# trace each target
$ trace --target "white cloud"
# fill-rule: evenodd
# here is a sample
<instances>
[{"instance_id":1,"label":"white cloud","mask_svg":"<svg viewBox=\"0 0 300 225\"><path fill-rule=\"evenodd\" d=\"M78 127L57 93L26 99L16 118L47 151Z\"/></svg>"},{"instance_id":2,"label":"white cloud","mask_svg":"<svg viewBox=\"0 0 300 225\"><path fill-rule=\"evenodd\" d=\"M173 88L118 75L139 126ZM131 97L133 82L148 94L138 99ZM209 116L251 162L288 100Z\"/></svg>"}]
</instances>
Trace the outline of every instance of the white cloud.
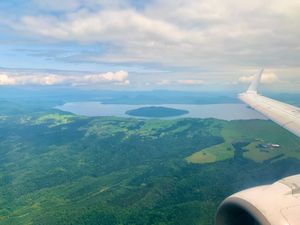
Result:
<instances>
[{"instance_id":1,"label":"white cloud","mask_svg":"<svg viewBox=\"0 0 300 225\"><path fill-rule=\"evenodd\" d=\"M175 86L176 85L201 85L205 83L203 80L190 79L180 80L170 80L172 79L168 80L164 79L165 80L161 80L155 83L158 85L165 86L171 85Z\"/></svg>"},{"instance_id":2,"label":"white cloud","mask_svg":"<svg viewBox=\"0 0 300 225\"><path fill-rule=\"evenodd\" d=\"M164 86L169 85L173 82L169 80L163 80L159 81L155 84L162 86Z\"/></svg>"},{"instance_id":3,"label":"white cloud","mask_svg":"<svg viewBox=\"0 0 300 225\"><path fill-rule=\"evenodd\" d=\"M114 45L119 51L109 51L105 54L91 57L87 55L82 57L83 60L108 62L158 62L162 64L179 66L220 65L252 65L263 64L267 67L276 65L281 66L287 64L298 65L299 51L296 50L299 45L300 30L298 24L300 16L300 6L296 0L287 0L283 3L279 0L255 0L251 1L221 0L206 0L202 1L186 0L180 0L175 2L171 0L157 1L148 4L145 10L135 10L128 2L121 5L121 1L114 0L110 5L108 1L84 0L77 0L71 4L63 0L57 10L61 11L60 7L68 9L62 17L51 14L21 16L19 20L9 24L15 29L24 33L28 33L58 41L74 41L80 43L109 43ZM45 2L36 0L45 7L53 8L57 5L48 0Z\"/></svg>"},{"instance_id":4,"label":"white cloud","mask_svg":"<svg viewBox=\"0 0 300 225\"><path fill-rule=\"evenodd\" d=\"M115 73L109 72L105 74L102 74L103 78L109 81L115 81L122 82L126 80L128 76L128 72L124 71L119 71ZM98 78L100 76L101 78L101 74L99 76L98 74Z\"/></svg>"},{"instance_id":5,"label":"white cloud","mask_svg":"<svg viewBox=\"0 0 300 225\"><path fill-rule=\"evenodd\" d=\"M14 85L16 81L14 80L16 79L12 78L6 74L1 73L0 76L0 85Z\"/></svg>"},{"instance_id":6,"label":"white cloud","mask_svg":"<svg viewBox=\"0 0 300 225\"><path fill-rule=\"evenodd\" d=\"M241 83L252 83L250 82L254 79L255 75L251 75L253 76L245 76L239 77L238 81Z\"/></svg>"},{"instance_id":7,"label":"white cloud","mask_svg":"<svg viewBox=\"0 0 300 225\"><path fill-rule=\"evenodd\" d=\"M261 83L269 84L273 83L278 82L280 81L278 77L275 73L267 71L262 74ZM238 79L239 82L242 83L249 83L254 79L255 75L251 75L253 76L243 76Z\"/></svg>"},{"instance_id":8,"label":"white cloud","mask_svg":"<svg viewBox=\"0 0 300 225\"><path fill-rule=\"evenodd\" d=\"M79 75L70 75L48 74L32 74L6 73L0 73L0 85L49 85L47 86L54 85L60 85L83 86L93 86L109 84L118 85L127 85L131 83L128 79L128 72L124 71L119 71L114 73L113 72L109 72L101 74Z\"/></svg>"},{"instance_id":9,"label":"white cloud","mask_svg":"<svg viewBox=\"0 0 300 225\"><path fill-rule=\"evenodd\" d=\"M300 4L298 0L255 0L249 1L227 0L203 0L199 1L191 0L162 0L145 1L145 8L139 9L135 4L139 1L119 0L59 0L33 0L37 6L38 10L18 15L8 16L3 15L0 21L16 33L30 41L38 39L38 43L46 43L46 45L63 48L65 42L80 46L67 60L78 63L108 63L113 66L117 64L140 65L150 65L149 71L164 68L170 69L171 73L165 73L159 79L164 81L149 81L153 84L168 85L181 84L175 80L183 81L182 85L187 85L198 78L198 71L205 71L206 78L200 78L207 83L218 82L222 84L229 80L233 80L233 73L239 72L244 73L262 65L273 70L282 76L289 76L291 69L295 78L299 73L300 46L299 42L300 32L299 24L300 16ZM86 52L85 46L99 46L104 46L105 51L91 52L88 47ZM54 61L65 62L66 58L64 54L60 56L53 56ZM268 77L264 82L272 83L277 81L273 74ZM186 69L190 75L184 72L172 74L179 67ZM251 78L247 77L242 77L239 82L249 82ZM148 77L143 79L135 78L142 83L148 82ZM104 82L102 78L92 77L85 79L98 79ZM168 84L163 80L174 80ZM1 77L6 82L13 82ZM83 83L88 81L79 81Z\"/></svg>"},{"instance_id":10,"label":"white cloud","mask_svg":"<svg viewBox=\"0 0 300 225\"><path fill-rule=\"evenodd\" d=\"M130 84L130 81L126 78L128 78L128 72L124 71L120 71L113 73L114 72L110 72L102 74L98 74L86 75L82 77L75 76L69 77L69 82L71 82L74 86L83 85L91 85L107 83L111 83L121 85L126 85Z\"/></svg>"},{"instance_id":11,"label":"white cloud","mask_svg":"<svg viewBox=\"0 0 300 225\"><path fill-rule=\"evenodd\" d=\"M20 23L15 23L14 28L18 30L25 30L35 34L58 40L85 42L96 42L111 41L123 43L141 42L164 41L178 42L184 38L185 32L181 31L174 25L158 19L150 18L132 9L124 9L122 10L106 10L93 13L85 10L81 10L73 13L66 14L65 19L62 20L54 16L26 16L22 17Z\"/></svg>"},{"instance_id":12,"label":"white cloud","mask_svg":"<svg viewBox=\"0 0 300 225\"><path fill-rule=\"evenodd\" d=\"M178 82L179 84L192 85L198 85L206 83L202 80L194 80L188 79L186 80L179 80Z\"/></svg>"}]
</instances>

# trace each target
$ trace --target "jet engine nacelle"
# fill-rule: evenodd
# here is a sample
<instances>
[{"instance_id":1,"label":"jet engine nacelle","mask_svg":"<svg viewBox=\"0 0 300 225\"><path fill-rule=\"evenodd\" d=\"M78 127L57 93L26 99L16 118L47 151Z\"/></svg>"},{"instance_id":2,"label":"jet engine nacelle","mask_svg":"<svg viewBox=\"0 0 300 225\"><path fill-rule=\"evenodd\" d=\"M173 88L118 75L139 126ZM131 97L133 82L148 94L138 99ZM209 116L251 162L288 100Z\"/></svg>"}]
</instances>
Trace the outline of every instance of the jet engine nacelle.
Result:
<instances>
[{"instance_id":1,"label":"jet engine nacelle","mask_svg":"<svg viewBox=\"0 0 300 225\"><path fill-rule=\"evenodd\" d=\"M300 173L299 175L291 176L283 179L271 185L262 186L256 187L239 192L229 197L222 202L217 211L215 221L215 225L300 225Z\"/></svg>"}]
</instances>

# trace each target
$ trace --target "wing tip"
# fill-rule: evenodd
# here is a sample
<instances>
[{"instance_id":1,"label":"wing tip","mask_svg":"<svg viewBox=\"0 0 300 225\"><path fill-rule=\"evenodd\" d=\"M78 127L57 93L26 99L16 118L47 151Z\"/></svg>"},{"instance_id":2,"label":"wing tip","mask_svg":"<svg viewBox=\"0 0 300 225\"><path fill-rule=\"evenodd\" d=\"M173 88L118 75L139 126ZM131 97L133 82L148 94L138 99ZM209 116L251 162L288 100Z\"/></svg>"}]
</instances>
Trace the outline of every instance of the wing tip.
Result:
<instances>
[{"instance_id":1,"label":"wing tip","mask_svg":"<svg viewBox=\"0 0 300 225\"><path fill-rule=\"evenodd\" d=\"M249 87L247 91L247 93L252 93L257 94L257 88L262 76L264 69L263 67L262 69L260 69L258 73L254 76L254 78Z\"/></svg>"}]
</instances>

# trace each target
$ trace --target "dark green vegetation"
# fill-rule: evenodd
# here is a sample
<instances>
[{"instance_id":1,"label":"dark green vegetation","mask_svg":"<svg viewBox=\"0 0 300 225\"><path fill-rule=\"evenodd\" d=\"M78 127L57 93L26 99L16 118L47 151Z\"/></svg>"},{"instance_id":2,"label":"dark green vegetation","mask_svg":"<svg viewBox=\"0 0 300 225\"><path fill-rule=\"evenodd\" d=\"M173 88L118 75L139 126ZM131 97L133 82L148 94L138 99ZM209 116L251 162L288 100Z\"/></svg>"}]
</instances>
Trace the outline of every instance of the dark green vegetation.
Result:
<instances>
[{"instance_id":1,"label":"dark green vegetation","mask_svg":"<svg viewBox=\"0 0 300 225\"><path fill-rule=\"evenodd\" d=\"M188 113L188 111L186 110L176 109L164 107L160 107L152 106L150 107L144 107L132 110L126 111L127 116L128 115L142 117L148 117L152 118L157 117L157 118L168 117L180 116Z\"/></svg>"},{"instance_id":2,"label":"dark green vegetation","mask_svg":"<svg viewBox=\"0 0 300 225\"><path fill-rule=\"evenodd\" d=\"M211 119L151 120L145 120L110 118L91 118L75 116L31 105L27 106L1 101L0 119L0 225L154 225L212 225L215 211L219 203L227 196L244 188L269 183L288 175L300 173L299 148L299 139L269 121L236 121L228 122ZM192 164L184 159L203 148L206 152L210 147L223 145L228 147L221 150L230 152L231 157L226 160L205 164ZM260 149L261 142L275 142L281 145L280 151L288 150L289 154L282 156L276 154L261 160L255 160L254 155L261 150L264 154L265 149Z\"/></svg>"}]
</instances>

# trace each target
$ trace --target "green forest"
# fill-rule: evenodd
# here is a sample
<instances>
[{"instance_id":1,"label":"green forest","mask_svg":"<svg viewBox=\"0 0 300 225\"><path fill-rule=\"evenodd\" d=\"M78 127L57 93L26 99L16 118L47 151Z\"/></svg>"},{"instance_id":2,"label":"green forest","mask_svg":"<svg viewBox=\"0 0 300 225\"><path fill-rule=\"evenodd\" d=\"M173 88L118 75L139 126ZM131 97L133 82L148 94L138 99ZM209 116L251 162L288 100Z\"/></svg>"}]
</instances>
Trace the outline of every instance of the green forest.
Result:
<instances>
[{"instance_id":1,"label":"green forest","mask_svg":"<svg viewBox=\"0 0 300 225\"><path fill-rule=\"evenodd\" d=\"M158 225L213 225L215 211L222 200L233 193L249 187L271 183L285 176L300 173L300 139L270 121L265 120L225 121L213 119L183 119L171 120L118 118L112 117L82 117L52 109L45 109L30 105L30 107L7 102L1 102L0 117L0 225ZM277 148L268 147L273 143L281 147Z\"/></svg>"},{"instance_id":2,"label":"green forest","mask_svg":"<svg viewBox=\"0 0 300 225\"><path fill-rule=\"evenodd\" d=\"M170 108L164 107L152 106L150 107L144 107L127 111L126 114L128 115L141 117L158 118L167 117L171 117L180 116L188 113L190 111L179 109Z\"/></svg>"}]
</instances>

